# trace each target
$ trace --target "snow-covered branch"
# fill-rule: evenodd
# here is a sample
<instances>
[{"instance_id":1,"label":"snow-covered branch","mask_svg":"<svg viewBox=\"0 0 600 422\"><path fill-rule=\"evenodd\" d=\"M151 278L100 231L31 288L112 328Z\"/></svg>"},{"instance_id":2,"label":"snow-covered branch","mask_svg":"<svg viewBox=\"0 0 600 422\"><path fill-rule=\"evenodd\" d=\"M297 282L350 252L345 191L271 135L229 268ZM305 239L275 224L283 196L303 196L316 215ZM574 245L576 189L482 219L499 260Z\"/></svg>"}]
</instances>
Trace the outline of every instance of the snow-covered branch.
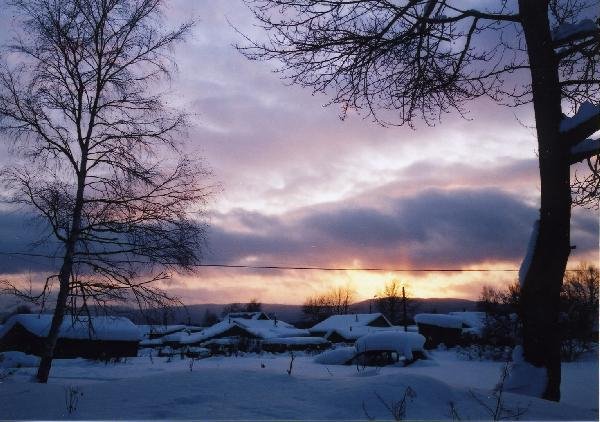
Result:
<instances>
[{"instance_id":1,"label":"snow-covered branch","mask_svg":"<svg viewBox=\"0 0 600 422\"><path fill-rule=\"evenodd\" d=\"M568 23L564 23L555 28L552 33L552 37L554 42L554 46L558 47L562 45L582 39L599 34L600 30L595 22L590 19L584 19L575 24Z\"/></svg>"},{"instance_id":2,"label":"snow-covered branch","mask_svg":"<svg viewBox=\"0 0 600 422\"><path fill-rule=\"evenodd\" d=\"M600 139L586 139L570 148L571 156L571 164L577 163L600 154Z\"/></svg>"},{"instance_id":3,"label":"snow-covered branch","mask_svg":"<svg viewBox=\"0 0 600 422\"><path fill-rule=\"evenodd\" d=\"M600 130L600 105L596 105L586 102L581 104L576 114L571 117L565 117L560 123L560 131L563 137L563 141L569 143L571 147L575 147L584 140L596 132Z\"/></svg>"}]
</instances>

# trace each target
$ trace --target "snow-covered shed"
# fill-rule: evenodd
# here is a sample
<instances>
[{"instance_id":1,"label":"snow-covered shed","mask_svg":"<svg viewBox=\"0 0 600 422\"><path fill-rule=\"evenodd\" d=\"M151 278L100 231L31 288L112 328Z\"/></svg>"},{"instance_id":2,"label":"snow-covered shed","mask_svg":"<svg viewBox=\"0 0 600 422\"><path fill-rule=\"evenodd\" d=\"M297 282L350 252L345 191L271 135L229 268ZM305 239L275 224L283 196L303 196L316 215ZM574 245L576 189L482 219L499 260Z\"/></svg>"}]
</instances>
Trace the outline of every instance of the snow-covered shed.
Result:
<instances>
[{"instance_id":1,"label":"snow-covered shed","mask_svg":"<svg viewBox=\"0 0 600 422\"><path fill-rule=\"evenodd\" d=\"M73 317L66 314L59 330L59 334L54 356L58 358L70 358L79 357L90 358L133 357L137 355L140 333L137 326L128 319L123 317L102 316L92 317L83 316ZM0 331L0 351L20 351L28 354L41 355L45 340L50 330L52 315L48 314L19 314L11 316Z\"/></svg>"},{"instance_id":2,"label":"snow-covered shed","mask_svg":"<svg viewBox=\"0 0 600 422\"><path fill-rule=\"evenodd\" d=\"M406 363L412 362L418 358L423 358L425 354L423 349L425 342L425 337L417 333L398 331L380 331L378 332L373 332L358 339L355 344L357 354L355 358L359 363L371 365L384 365L400 361L401 359Z\"/></svg>"},{"instance_id":3,"label":"snow-covered shed","mask_svg":"<svg viewBox=\"0 0 600 422\"><path fill-rule=\"evenodd\" d=\"M462 319L456 316L445 314L433 314L421 313L414 316L418 327L419 333L424 336L426 340L425 345L426 348L434 348L443 343L450 348L460 343L461 336L463 327L463 323Z\"/></svg>"},{"instance_id":4,"label":"snow-covered shed","mask_svg":"<svg viewBox=\"0 0 600 422\"><path fill-rule=\"evenodd\" d=\"M368 314L357 314L333 315L309 329L311 335L324 337L333 342L353 342L359 337L367 334L375 329L388 329L393 326L382 313L370 313Z\"/></svg>"}]
</instances>

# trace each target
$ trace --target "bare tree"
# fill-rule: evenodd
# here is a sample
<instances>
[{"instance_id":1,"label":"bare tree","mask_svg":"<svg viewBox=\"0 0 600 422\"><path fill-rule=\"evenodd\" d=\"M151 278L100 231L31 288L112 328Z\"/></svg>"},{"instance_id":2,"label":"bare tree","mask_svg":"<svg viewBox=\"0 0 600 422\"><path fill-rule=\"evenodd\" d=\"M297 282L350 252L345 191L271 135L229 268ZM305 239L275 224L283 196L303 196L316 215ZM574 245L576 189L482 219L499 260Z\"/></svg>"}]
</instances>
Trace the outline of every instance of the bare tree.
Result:
<instances>
[{"instance_id":1,"label":"bare tree","mask_svg":"<svg viewBox=\"0 0 600 422\"><path fill-rule=\"evenodd\" d=\"M407 329L408 319L408 313L413 312L415 305L414 301L410 298L405 285L396 279L386 282L382 290L378 292L377 296L376 305L377 309L383 314L394 324L403 324Z\"/></svg>"},{"instance_id":2,"label":"bare tree","mask_svg":"<svg viewBox=\"0 0 600 422\"><path fill-rule=\"evenodd\" d=\"M309 297L303 304L302 310L306 317L313 322L318 322L332 315L342 315L350 313L350 307L355 298L355 290L349 285L344 285L331 288L326 292Z\"/></svg>"},{"instance_id":3,"label":"bare tree","mask_svg":"<svg viewBox=\"0 0 600 422\"><path fill-rule=\"evenodd\" d=\"M576 202L593 206L598 204L598 165L600 141L588 138L600 129L600 84L598 59L600 36L597 1L575 0L530 0L486 2L486 6L463 9L463 2L447 0L246 0L247 4L269 36L267 43L252 42L239 48L248 58L261 60L278 59L282 64L280 70L289 81L333 95L332 102L341 104L343 117L348 110L364 110L379 123L411 124L419 118L431 123L439 120L444 113L452 111L463 113L465 102L485 95L501 103L513 106L532 103L536 124L540 172L541 202L539 225L531 259L526 269L522 290L523 342L525 359L534 365L547 368L547 387L542 397L553 400L560 399L560 341L557 330L560 287L570 251L571 165L587 160L590 173L575 178ZM571 114L577 112L575 118L566 118L563 112Z\"/></svg>"},{"instance_id":4,"label":"bare tree","mask_svg":"<svg viewBox=\"0 0 600 422\"><path fill-rule=\"evenodd\" d=\"M328 301L329 306L332 310L332 314L342 315L350 313L350 306L354 301L356 293L354 289L348 284L344 285L335 287L329 290L326 294Z\"/></svg>"},{"instance_id":5,"label":"bare tree","mask_svg":"<svg viewBox=\"0 0 600 422\"><path fill-rule=\"evenodd\" d=\"M245 309L245 312L260 312L262 309L262 303L257 300L259 299L253 298L245 305L244 311Z\"/></svg>"},{"instance_id":6,"label":"bare tree","mask_svg":"<svg viewBox=\"0 0 600 422\"><path fill-rule=\"evenodd\" d=\"M332 315L332 311L331 310L326 302L326 295L315 295L306 299L302 306L302 311L306 319L312 323L317 323Z\"/></svg>"},{"instance_id":7,"label":"bare tree","mask_svg":"<svg viewBox=\"0 0 600 422\"><path fill-rule=\"evenodd\" d=\"M597 330L599 303L600 272L597 266L581 263L577 271L573 271L566 274L561 293L561 309L563 317L561 321L562 335L562 357L572 360L579 354L590 349L590 343L597 340Z\"/></svg>"},{"instance_id":8,"label":"bare tree","mask_svg":"<svg viewBox=\"0 0 600 422\"><path fill-rule=\"evenodd\" d=\"M13 139L13 149L25 163L4 169L2 176L14 202L33 209L49 227L49 237L59 242L60 271L48 277L37 299L46 299L57 282L58 288L54 313L37 376L40 382L47 382L60 326L67 311L75 317L81 313L89 313L89 304L103 305L133 301L141 307L163 307L175 300L164 288L174 269L190 270L199 261L205 226L199 217L212 188L206 185L206 170L179 152L177 138L185 127L186 115L166 107L163 93L156 88L161 79L170 75L173 63L169 55L171 47L182 40L192 27L191 20L170 31L161 26L161 0L15 0L11 4L22 28L7 49L0 70L0 130ZM14 285L5 282L4 291L31 296Z\"/></svg>"}]
</instances>

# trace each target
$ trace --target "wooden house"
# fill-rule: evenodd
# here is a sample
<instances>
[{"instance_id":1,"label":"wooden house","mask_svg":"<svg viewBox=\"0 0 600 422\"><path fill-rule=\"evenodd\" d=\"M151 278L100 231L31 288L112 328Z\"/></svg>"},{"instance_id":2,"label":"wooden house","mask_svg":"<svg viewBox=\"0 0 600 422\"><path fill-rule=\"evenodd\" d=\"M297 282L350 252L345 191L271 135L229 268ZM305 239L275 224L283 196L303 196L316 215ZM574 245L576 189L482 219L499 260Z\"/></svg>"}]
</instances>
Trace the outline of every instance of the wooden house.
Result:
<instances>
[{"instance_id":1,"label":"wooden house","mask_svg":"<svg viewBox=\"0 0 600 422\"><path fill-rule=\"evenodd\" d=\"M418 314L414 316L418 327L419 334L423 335L426 339L425 348L430 349L434 348L443 343L446 347L453 347L460 344L463 327L463 323L462 319L456 316L441 314Z\"/></svg>"},{"instance_id":2,"label":"wooden house","mask_svg":"<svg viewBox=\"0 0 600 422\"><path fill-rule=\"evenodd\" d=\"M60 329L56 347L54 353L55 358L72 358L79 357L95 359L105 359L119 357L132 357L137 356L140 333L136 326L127 318L102 316L89 318L85 316L74 318L66 315ZM0 333L0 351L19 351L29 354L41 356L45 340L47 336L51 325L52 315L46 314L18 314L11 317L4 325Z\"/></svg>"}]
</instances>

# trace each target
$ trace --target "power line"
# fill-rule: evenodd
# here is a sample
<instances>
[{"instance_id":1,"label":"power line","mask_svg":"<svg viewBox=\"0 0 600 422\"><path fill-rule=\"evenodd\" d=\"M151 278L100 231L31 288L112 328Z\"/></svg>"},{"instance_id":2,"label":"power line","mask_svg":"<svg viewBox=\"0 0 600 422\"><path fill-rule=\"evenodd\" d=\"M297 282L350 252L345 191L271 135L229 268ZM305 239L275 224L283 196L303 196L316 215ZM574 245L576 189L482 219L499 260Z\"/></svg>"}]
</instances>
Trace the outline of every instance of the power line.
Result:
<instances>
[{"instance_id":1,"label":"power line","mask_svg":"<svg viewBox=\"0 0 600 422\"><path fill-rule=\"evenodd\" d=\"M221 263L201 263L192 265L198 267L226 268L237 269L277 270L301 270L324 271L362 271L385 272L478 272L519 272L517 268L421 268L383 268L377 267L357 268L335 267L309 266L264 265L223 264ZM20 252L0 252L0 255L37 257L51 259L56 259L57 257L39 254ZM581 271L576 269L566 269L566 271Z\"/></svg>"},{"instance_id":2,"label":"power line","mask_svg":"<svg viewBox=\"0 0 600 422\"><path fill-rule=\"evenodd\" d=\"M492 268L472 269L448 268L419 268L415 269L409 268L381 268L377 267L359 268L308 266L265 265L224 264L220 263L201 263L192 265L196 267L213 267L217 268L250 269L285 270L304 270L327 271L368 271L391 272L515 272L519 271L518 269L500 268L496 269ZM20 252L0 252L0 255L37 257L49 259L55 259L58 257L40 254Z\"/></svg>"},{"instance_id":3,"label":"power line","mask_svg":"<svg viewBox=\"0 0 600 422\"><path fill-rule=\"evenodd\" d=\"M415 269L407 268L379 268L375 267L371 268L354 268L332 267L306 266L290 266L268 265L246 265L224 264L197 264L194 266L203 267L232 268L253 269L291 270L307 270L330 271L369 271L392 272L518 272L518 269L499 268L499 269L490 268L478 269L441 268L419 268Z\"/></svg>"}]
</instances>

